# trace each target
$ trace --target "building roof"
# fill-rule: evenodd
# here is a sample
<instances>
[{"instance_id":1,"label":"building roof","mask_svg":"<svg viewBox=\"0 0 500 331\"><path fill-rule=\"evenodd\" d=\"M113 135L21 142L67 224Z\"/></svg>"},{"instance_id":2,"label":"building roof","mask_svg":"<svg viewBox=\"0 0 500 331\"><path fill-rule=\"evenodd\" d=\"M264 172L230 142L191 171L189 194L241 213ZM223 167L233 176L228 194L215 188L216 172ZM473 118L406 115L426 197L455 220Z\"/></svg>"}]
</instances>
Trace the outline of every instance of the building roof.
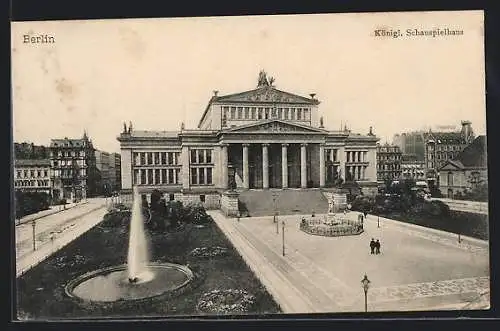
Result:
<instances>
[{"instance_id":1,"label":"building roof","mask_svg":"<svg viewBox=\"0 0 500 331\"><path fill-rule=\"evenodd\" d=\"M75 147L82 147L89 146L85 144L89 142L88 141L83 139L71 139L66 138L62 139L51 139L50 147L66 147L70 148Z\"/></svg>"},{"instance_id":2,"label":"building roof","mask_svg":"<svg viewBox=\"0 0 500 331\"><path fill-rule=\"evenodd\" d=\"M49 159L16 159L15 162L15 166L20 167L37 166L41 166L48 167L52 164L51 163Z\"/></svg>"},{"instance_id":3,"label":"building roof","mask_svg":"<svg viewBox=\"0 0 500 331\"><path fill-rule=\"evenodd\" d=\"M448 164L452 164L453 165L460 169L471 168L487 168L487 159L486 140L486 136L482 135L477 137L471 144L464 148L464 150L458 154L458 156L453 160L449 160L440 168L442 168Z\"/></svg>"},{"instance_id":4,"label":"building roof","mask_svg":"<svg viewBox=\"0 0 500 331\"><path fill-rule=\"evenodd\" d=\"M427 135L427 141L432 141L438 144L465 144L467 143L466 138L461 132L432 132Z\"/></svg>"},{"instance_id":5,"label":"building roof","mask_svg":"<svg viewBox=\"0 0 500 331\"><path fill-rule=\"evenodd\" d=\"M132 138L133 137L134 137L155 138L153 137L161 138L177 138L180 132L178 131L159 131L139 130L132 130L130 134Z\"/></svg>"}]
</instances>

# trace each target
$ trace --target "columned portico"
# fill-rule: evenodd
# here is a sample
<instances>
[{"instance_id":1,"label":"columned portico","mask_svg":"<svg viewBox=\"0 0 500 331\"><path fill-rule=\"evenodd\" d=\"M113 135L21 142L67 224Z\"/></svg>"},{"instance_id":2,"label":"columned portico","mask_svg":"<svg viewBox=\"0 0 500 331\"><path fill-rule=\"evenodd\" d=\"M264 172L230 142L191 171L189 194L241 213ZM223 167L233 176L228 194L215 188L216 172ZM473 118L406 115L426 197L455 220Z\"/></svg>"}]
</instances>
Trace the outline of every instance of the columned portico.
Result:
<instances>
[{"instance_id":1,"label":"columned portico","mask_svg":"<svg viewBox=\"0 0 500 331\"><path fill-rule=\"evenodd\" d=\"M282 188L288 188L288 154L287 156L288 150L288 144L282 144L281 157L282 155Z\"/></svg>"},{"instance_id":2,"label":"columned portico","mask_svg":"<svg viewBox=\"0 0 500 331\"><path fill-rule=\"evenodd\" d=\"M262 181L263 185L263 189L268 189L269 187L269 165L268 148L269 144L264 143L266 144L262 144L262 172L263 176Z\"/></svg>"},{"instance_id":3,"label":"columned portico","mask_svg":"<svg viewBox=\"0 0 500 331\"><path fill-rule=\"evenodd\" d=\"M306 161L307 155L307 144L302 142L301 147L300 167L301 171L300 173L301 181L301 188L306 188L307 186L307 165Z\"/></svg>"},{"instance_id":4,"label":"columned portico","mask_svg":"<svg viewBox=\"0 0 500 331\"><path fill-rule=\"evenodd\" d=\"M228 187L228 148L227 144L222 144L221 147L221 185L223 189L227 189Z\"/></svg>"}]
</instances>

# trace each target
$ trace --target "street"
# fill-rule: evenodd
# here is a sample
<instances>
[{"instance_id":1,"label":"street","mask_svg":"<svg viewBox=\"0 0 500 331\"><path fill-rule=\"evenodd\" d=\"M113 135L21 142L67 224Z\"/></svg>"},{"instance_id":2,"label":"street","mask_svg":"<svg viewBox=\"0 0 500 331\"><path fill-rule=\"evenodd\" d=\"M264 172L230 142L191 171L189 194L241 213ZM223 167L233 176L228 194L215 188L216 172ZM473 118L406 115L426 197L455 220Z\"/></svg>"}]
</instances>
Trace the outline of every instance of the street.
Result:
<instances>
[{"instance_id":1,"label":"street","mask_svg":"<svg viewBox=\"0 0 500 331\"><path fill-rule=\"evenodd\" d=\"M17 276L37 264L50 255L101 221L106 211L104 198L88 199L88 203L83 203L72 208L53 214L46 216L35 221L35 244L36 250L33 252L33 222L30 222L16 226L16 252Z\"/></svg>"}]
</instances>

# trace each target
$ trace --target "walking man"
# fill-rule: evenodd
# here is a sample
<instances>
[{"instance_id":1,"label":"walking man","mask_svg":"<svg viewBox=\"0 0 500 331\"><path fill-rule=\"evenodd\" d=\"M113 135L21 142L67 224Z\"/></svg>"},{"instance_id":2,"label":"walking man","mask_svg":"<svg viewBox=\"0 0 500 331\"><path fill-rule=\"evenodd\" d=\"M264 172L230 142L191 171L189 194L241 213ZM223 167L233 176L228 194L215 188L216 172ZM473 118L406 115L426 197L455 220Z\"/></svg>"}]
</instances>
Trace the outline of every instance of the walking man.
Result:
<instances>
[{"instance_id":1,"label":"walking man","mask_svg":"<svg viewBox=\"0 0 500 331\"><path fill-rule=\"evenodd\" d=\"M379 239L377 239L375 243L375 252L376 254L380 254L380 250L381 246Z\"/></svg>"},{"instance_id":2,"label":"walking man","mask_svg":"<svg viewBox=\"0 0 500 331\"><path fill-rule=\"evenodd\" d=\"M376 244L374 239L372 238L370 242L370 246L371 254L374 254L375 250L375 248Z\"/></svg>"}]
</instances>

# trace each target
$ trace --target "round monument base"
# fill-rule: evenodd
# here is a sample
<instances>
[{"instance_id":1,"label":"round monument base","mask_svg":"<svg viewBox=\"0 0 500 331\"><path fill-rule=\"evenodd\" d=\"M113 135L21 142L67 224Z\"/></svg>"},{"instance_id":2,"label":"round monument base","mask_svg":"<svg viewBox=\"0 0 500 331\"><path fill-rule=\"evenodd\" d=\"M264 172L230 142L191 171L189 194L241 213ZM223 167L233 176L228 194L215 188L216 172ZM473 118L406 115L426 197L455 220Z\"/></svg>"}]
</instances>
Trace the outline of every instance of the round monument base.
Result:
<instances>
[{"instance_id":1,"label":"round monument base","mask_svg":"<svg viewBox=\"0 0 500 331\"><path fill-rule=\"evenodd\" d=\"M329 214L323 218L310 218L308 219L304 218L300 224L300 230L308 234L313 235L332 237L358 235L364 232L363 225L361 222L355 222L339 216L331 214Z\"/></svg>"}]
</instances>

